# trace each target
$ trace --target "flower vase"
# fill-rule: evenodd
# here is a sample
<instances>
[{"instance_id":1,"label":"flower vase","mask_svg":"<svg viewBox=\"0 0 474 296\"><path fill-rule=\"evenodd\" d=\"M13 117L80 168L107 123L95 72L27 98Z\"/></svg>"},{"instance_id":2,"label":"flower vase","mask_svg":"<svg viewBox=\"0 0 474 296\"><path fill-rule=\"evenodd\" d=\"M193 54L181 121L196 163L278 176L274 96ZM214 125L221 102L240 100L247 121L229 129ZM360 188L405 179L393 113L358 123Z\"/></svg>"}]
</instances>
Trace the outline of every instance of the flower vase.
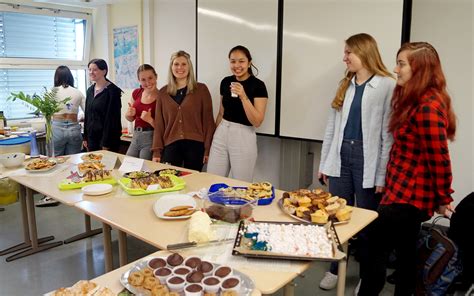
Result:
<instances>
[{"instance_id":1,"label":"flower vase","mask_svg":"<svg viewBox=\"0 0 474 296\"><path fill-rule=\"evenodd\" d=\"M46 117L46 153L48 157L54 157L54 150L53 135L51 118Z\"/></svg>"}]
</instances>

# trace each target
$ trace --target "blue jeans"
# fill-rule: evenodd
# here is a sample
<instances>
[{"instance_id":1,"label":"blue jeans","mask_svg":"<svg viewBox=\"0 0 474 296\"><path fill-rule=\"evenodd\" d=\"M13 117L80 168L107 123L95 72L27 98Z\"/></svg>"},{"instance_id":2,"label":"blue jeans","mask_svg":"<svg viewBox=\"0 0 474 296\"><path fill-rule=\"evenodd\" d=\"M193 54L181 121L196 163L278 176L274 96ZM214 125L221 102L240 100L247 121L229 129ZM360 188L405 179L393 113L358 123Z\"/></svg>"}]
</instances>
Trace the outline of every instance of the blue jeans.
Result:
<instances>
[{"instance_id":1,"label":"blue jeans","mask_svg":"<svg viewBox=\"0 0 474 296\"><path fill-rule=\"evenodd\" d=\"M363 188L364 159L363 152L363 145L362 141L350 140L343 140L341 151L341 168L340 177L329 177L329 192L333 195L341 197L347 200L347 205L355 206L376 211L380 201L380 197L375 194L375 188ZM367 228L358 233L357 239L357 247L356 251L360 262L369 259L368 246L368 233ZM331 263L330 273L337 274L338 263ZM364 271L360 269L361 275Z\"/></svg>"},{"instance_id":2,"label":"blue jeans","mask_svg":"<svg viewBox=\"0 0 474 296\"><path fill-rule=\"evenodd\" d=\"M82 144L82 140L81 128L80 124L76 122L66 121L57 121L53 120L52 123L53 138L54 150L54 155L56 156L74 154L81 152Z\"/></svg>"},{"instance_id":3,"label":"blue jeans","mask_svg":"<svg viewBox=\"0 0 474 296\"><path fill-rule=\"evenodd\" d=\"M135 130L133 136L132 141L126 153L126 155L135 157L148 160L152 160L152 154L151 150L153 139L154 130L145 131L141 131Z\"/></svg>"}]
</instances>

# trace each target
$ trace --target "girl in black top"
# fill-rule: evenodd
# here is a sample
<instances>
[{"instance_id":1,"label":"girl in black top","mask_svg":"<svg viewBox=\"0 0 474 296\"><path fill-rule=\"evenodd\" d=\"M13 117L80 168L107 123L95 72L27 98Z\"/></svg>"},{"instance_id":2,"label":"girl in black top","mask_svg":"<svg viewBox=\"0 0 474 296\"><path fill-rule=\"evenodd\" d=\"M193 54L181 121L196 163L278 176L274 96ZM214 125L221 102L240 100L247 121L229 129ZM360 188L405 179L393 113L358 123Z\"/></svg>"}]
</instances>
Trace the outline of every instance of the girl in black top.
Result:
<instances>
[{"instance_id":1,"label":"girl in black top","mask_svg":"<svg viewBox=\"0 0 474 296\"><path fill-rule=\"evenodd\" d=\"M257 149L255 128L259 127L264 119L268 96L265 84L253 75L252 66L252 58L249 51L246 47L240 45L231 49L229 53L230 69L234 75L223 78L220 85L221 103L216 122L218 126L213 138L207 171L218 175L227 176L231 170L234 178L247 181L252 181L257 155Z\"/></svg>"},{"instance_id":2,"label":"girl in black top","mask_svg":"<svg viewBox=\"0 0 474 296\"><path fill-rule=\"evenodd\" d=\"M95 83L88 88L86 96L86 104L84 128L84 140L83 145L88 151L103 150L109 150L117 152L120 144L121 128L121 98L122 90L106 78L108 70L107 63L101 59L94 59L89 62L88 67L90 80Z\"/></svg>"}]
</instances>

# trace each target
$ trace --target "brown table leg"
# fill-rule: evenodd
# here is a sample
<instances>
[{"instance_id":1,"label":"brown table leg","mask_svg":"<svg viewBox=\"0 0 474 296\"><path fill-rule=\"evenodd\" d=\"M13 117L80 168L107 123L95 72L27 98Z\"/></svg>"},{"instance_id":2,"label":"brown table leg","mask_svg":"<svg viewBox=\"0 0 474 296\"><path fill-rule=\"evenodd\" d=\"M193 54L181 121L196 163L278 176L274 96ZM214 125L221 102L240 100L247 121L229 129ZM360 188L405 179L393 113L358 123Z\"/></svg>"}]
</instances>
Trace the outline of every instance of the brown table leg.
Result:
<instances>
[{"instance_id":1,"label":"brown table leg","mask_svg":"<svg viewBox=\"0 0 474 296\"><path fill-rule=\"evenodd\" d=\"M97 229L92 230L91 227L91 219L89 215L84 214L85 224L85 232L82 233L69 238L65 240L64 239L64 244L66 244L74 242L78 240L96 235L102 233L102 229L99 228Z\"/></svg>"},{"instance_id":2,"label":"brown table leg","mask_svg":"<svg viewBox=\"0 0 474 296\"><path fill-rule=\"evenodd\" d=\"M22 196L19 201L26 200L26 206L22 202L22 216L24 227L24 234L25 242L17 246L23 245L20 249L29 248L16 254L8 257L6 259L7 262L11 261L31 255L54 247L62 245L62 242L55 242L44 244L42 244L43 242L53 240L55 236L51 236L40 239L38 239L37 234L37 230L33 192L30 188L26 188L26 198L21 189L19 194ZM25 220L24 212L26 212L27 216Z\"/></svg>"},{"instance_id":3,"label":"brown table leg","mask_svg":"<svg viewBox=\"0 0 474 296\"><path fill-rule=\"evenodd\" d=\"M103 222L103 240L104 252L105 272L109 272L113 270L113 257L112 253L111 234L111 227Z\"/></svg>"},{"instance_id":4,"label":"brown table leg","mask_svg":"<svg viewBox=\"0 0 474 296\"><path fill-rule=\"evenodd\" d=\"M127 235L125 232L118 230L119 252L119 260L120 266L123 266L127 264L128 263L127 252Z\"/></svg>"}]
</instances>

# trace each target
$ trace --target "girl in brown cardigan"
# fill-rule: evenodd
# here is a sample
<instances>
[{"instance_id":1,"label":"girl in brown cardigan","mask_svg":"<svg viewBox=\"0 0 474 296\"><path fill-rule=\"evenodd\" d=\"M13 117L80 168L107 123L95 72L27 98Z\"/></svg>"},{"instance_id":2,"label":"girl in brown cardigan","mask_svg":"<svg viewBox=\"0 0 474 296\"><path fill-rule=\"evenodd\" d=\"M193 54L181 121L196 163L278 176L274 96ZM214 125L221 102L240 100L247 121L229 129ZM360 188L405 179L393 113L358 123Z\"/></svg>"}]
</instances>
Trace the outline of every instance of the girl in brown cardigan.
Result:
<instances>
[{"instance_id":1,"label":"girl in brown cardigan","mask_svg":"<svg viewBox=\"0 0 474 296\"><path fill-rule=\"evenodd\" d=\"M203 164L207 162L211 143L215 128L212 106L212 100L207 85L196 82L190 55L184 51L179 51L171 55L168 78L168 84L160 89L157 100L153 144L153 161L169 163L175 166L201 171Z\"/></svg>"}]
</instances>

